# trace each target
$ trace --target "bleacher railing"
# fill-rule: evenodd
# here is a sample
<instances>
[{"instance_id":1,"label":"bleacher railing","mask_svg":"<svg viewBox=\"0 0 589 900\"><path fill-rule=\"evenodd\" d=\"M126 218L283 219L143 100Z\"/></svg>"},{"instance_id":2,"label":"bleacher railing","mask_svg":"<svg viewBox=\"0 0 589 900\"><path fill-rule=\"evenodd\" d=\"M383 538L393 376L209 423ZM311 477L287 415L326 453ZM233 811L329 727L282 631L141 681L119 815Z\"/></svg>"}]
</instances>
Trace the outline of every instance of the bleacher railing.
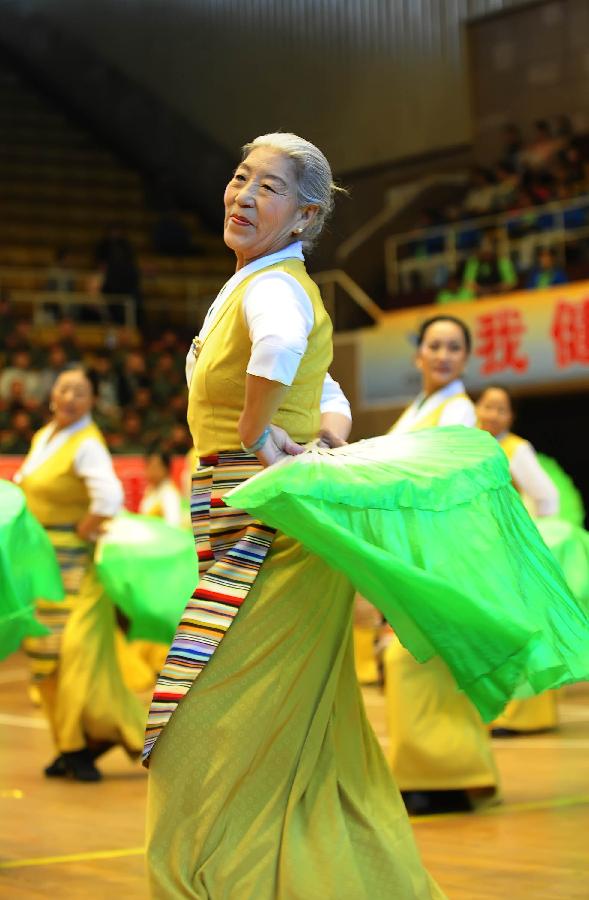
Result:
<instances>
[{"instance_id":1,"label":"bleacher railing","mask_svg":"<svg viewBox=\"0 0 589 900\"><path fill-rule=\"evenodd\" d=\"M136 327L136 306L135 301L132 297L125 295L111 295L107 296L78 292L15 290L10 292L10 303L18 310L23 308L32 314L32 324L37 327L49 324L54 320L53 312L54 308L58 307L62 316L69 316L74 319L78 319L81 308L91 309L96 316L98 322L108 323L110 319L108 308L113 307L122 309L122 324L131 328Z\"/></svg>"},{"instance_id":2,"label":"bleacher railing","mask_svg":"<svg viewBox=\"0 0 589 900\"><path fill-rule=\"evenodd\" d=\"M334 269L312 274L312 278L321 289L322 296L325 306L335 325L336 317L337 289L341 289L346 297L359 307L375 322L381 321L384 312L372 299L344 270Z\"/></svg>"},{"instance_id":3,"label":"bleacher railing","mask_svg":"<svg viewBox=\"0 0 589 900\"><path fill-rule=\"evenodd\" d=\"M83 312L84 308L92 311L92 319L99 324L110 324L112 310L121 310L120 324L132 328L137 327L137 306L134 298L127 295L112 294L104 295L100 293L84 291L63 292L42 290L9 288L10 304L15 307L18 315L30 316L35 327L51 324L56 318L54 312L57 306L60 316L69 316L76 321L89 319ZM186 279L186 288L183 296L172 298L147 297L142 300L141 307L148 321L155 319L165 321L169 324L199 328L212 301L224 283L222 279L216 278ZM18 273L26 284L27 277L38 277L38 271L21 269ZM14 279L14 270L10 270L10 274ZM0 270L0 284L2 279Z\"/></svg>"},{"instance_id":4,"label":"bleacher railing","mask_svg":"<svg viewBox=\"0 0 589 900\"><path fill-rule=\"evenodd\" d=\"M112 308L121 309L123 313L121 324L133 328L137 326L136 305L134 298L123 295L105 295L89 292L68 292L15 289L10 289L11 305L16 306L18 315L30 315L34 326L39 327L52 324L55 320L55 307L59 307L61 317L67 315L75 320L88 319L81 311L84 307L93 311L96 324L110 325ZM198 331L211 303L224 283L223 279L216 278L188 279L184 297L171 298L145 297L141 306L148 324L153 325L162 322L171 327L175 325L192 328ZM334 269L312 274L314 281L320 286L325 305L335 325L336 321L336 309L342 301L360 307L374 323L380 321L384 312L361 287L342 269ZM38 277L38 271L21 269L19 273L24 280L29 275Z\"/></svg>"},{"instance_id":5,"label":"bleacher railing","mask_svg":"<svg viewBox=\"0 0 589 900\"><path fill-rule=\"evenodd\" d=\"M427 287L439 287L435 277L436 273L450 273L455 271L458 265L474 253L479 238L490 228L498 235L501 253L510 256L518 266L523 259L532 262L534 251L543 246L553 246L564 263L566 245L589 237L589 192L574 199L565 202L555 201L545 204L481 217L464 219L454 223L392 235L386 238L384 248L387 291L389 295L410 292L413 273L417 274ZM412 245L424 247L422 255L411 253ZM517 229L526 228L526 221L531 222L524 235L517 235Z\"/></svg>"}]
</instances>

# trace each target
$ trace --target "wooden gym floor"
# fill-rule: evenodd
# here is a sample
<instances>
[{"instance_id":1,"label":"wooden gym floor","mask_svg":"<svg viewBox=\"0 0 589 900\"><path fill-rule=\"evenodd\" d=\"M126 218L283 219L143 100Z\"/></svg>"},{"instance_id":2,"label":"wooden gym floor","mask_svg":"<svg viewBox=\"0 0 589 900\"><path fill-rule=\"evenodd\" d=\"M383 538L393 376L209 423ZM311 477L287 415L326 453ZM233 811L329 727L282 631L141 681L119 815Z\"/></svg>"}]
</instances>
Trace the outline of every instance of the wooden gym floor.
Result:
<instances>
[{"instance_id":1,"label":"wooden gym floor","mask_svg":"<svg viewBox=\"0 0 589 900\"><path fill-rule=\"evenodd\" d=\"M27 700L27 663L17 654L0 666L0 898L15 900L58 897L62 900L100 900L104 898L147 899L142 844L146 786L146 771L128 761L121 751L114 751L101 763L105 781L95 786L42 778L41 769L52 757L51 741L43 717ZM589 684L568 689L561 699L561 729L556 733L494 742L503 782L504 803L482 813L413 820L417 839L428 868L452 900L589 900ZM365 698L370 718L381 740L386 744L382 696L377 689L366 689Z\"/></svg>"}]
</instances>

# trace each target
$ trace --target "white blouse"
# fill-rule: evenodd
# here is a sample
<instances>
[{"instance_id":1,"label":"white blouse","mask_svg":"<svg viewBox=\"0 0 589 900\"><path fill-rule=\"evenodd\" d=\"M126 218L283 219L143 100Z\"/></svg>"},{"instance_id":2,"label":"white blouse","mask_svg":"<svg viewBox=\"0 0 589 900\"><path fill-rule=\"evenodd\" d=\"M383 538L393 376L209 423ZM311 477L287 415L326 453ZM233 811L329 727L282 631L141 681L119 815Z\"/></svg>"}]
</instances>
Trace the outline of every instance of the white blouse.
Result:
<instances>
[{"instance_id":1,"label":"white blouse","mask_svg":"<svg viewBox=\"0 0 589 900\"><path fill-rule=\"evenodd\" d=\"M553 515L557 515L559 511L560 499L558 490L538 461L535 450L529 442L525 442L517 446L509 462L510 471L515 484L522 493L524 502L531 515L539 517Z\"/></svg>"},{"instance_id":2,"label":"white blouse","mask_svg":"<svg viewBox=\"0 0 589 900\"><path fill-rule=\"evenodd\" d=\"M430 395L426 398L424 392L420 393L391 428L390 433L404 433L410 430L423 419L429 416L443 403L448 401L440 417L438 426L462 425L469 427L476 427L476 414L474 406L469 397L459 396L466 393L465 386L461 379L456 379L446 386Z\"/></svg>"},{"instance_id":3,"label":"white blouse","mask_svg":"<svg viewBox=\"0 0 589 900\"><path fill-rule=\"evenodd\" d=\"M181 494L170 479L165 479L161 484L156 487L148 486L140 503L139 512L145 515L152 515L154 510L161 509L161 516L165 522L171 525L180 527L182 523Z\"/></svg>"},{"instance_id":4,"label":"white blouse","mask_svg":"<svg viewBox=\"0 0 589 900\"><path fill-rule=\"evenodd\" d=\"M311 301L300 283L287 272L269 271L260 274L246 289L243 301L243 309L252 345L252 350L246 373L288 385L292 384L307 346L308 336L314 324L314 316ZM253 261L239 270L226 282L208 311L199 335L201 341L205 338L229 295L249 276L289 258L304 259L301 241L296 241L280 251ZM325 378L321 402L321 413L337 412L352 420L350 405L339 385L328 373ZM191 348L186 359L186 377L189 387L195 362Z\"/></svg>"},{"instance_id":5,"label":"white blouse","mask_svg":"<svg viewBox=\"0 0 589 900\"><path fill-rule=\"evenodd\" d=\"M124 495L121 483L115 473L110 454L105 446L94 437L87 437L79 446L74 459L74 471L84 481L90 497L89 513L98 516L111 517L118 513L123 505ZM86 415L70 426L55 433L51 424L43 429L20 469L14 476L14 481L19 484L24 477L37 469L64 445L70 437L91 423L91 415Z\"/></svg>"}]
</instances>

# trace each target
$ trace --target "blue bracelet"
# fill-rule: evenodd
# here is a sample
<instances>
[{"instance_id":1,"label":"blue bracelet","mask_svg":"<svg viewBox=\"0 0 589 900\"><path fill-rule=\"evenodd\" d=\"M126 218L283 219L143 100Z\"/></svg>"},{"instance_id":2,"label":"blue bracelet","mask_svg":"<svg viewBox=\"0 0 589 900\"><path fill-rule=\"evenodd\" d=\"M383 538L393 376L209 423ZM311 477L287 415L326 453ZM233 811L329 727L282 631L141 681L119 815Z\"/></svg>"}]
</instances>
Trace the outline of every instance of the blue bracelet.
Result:
<instances>
[{"instance_id":1,"label":"blue bracelet","mask_svg":"<svg viewBox=\"0 0 589 900\"><path fill-rule=\"evenodd\" d=\"M269 426L264 429L261 435L252 445L248 446L241 442L241 446L243 450L247 453L254 454L261 450L265 444L271 432Z\"/></svg>"}]
</instances>

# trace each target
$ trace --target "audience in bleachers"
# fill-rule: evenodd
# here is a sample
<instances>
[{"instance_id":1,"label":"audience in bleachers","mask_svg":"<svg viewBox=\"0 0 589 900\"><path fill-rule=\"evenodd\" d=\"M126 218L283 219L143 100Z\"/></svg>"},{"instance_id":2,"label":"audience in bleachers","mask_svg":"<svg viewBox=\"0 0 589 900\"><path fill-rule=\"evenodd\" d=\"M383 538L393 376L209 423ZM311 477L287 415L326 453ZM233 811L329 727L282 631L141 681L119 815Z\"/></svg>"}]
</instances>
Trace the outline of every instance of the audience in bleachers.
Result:
<instances>
[{"instance_id":1,"label":"audience in bleachers","mask_svg":"<svg viewBox=\"0 0 589 900\"><path fill-rule=\"evenodd\" d=\"M589 257L586 237L572 242L570 233L589 225L589 199L559 213L555 208L538 209L554 201L566 202L589 194L589 139L575 134L567 117L559 115L552 124L545 120L536 121L530 141L525 142L518 127L512 124L504 126L502 154L493 168L476 167L472 172L467 188L441 210L427 209L418 215L415 229L450 225L454 227L454 248L463 261L458 272L450 273L442 258L426 268L422 261L444 253L448 249L444 232L418 235L407 243L403 272L409 274L411 288L438 288L437 302L466 299L470 292L474 297L519 287L535 288L569 279L565 264ZM493 219L482 224L473 220L501 215L501 227L510 242L515 242L517 250L509 257L502 253L489 254L487 233ZM570 237L557 267L553 251L543 252L553 240L553 233L559 229ZM439 289L441 273L446 275Z\"/></svg>"},{"instance_id":2,"label":"audience in bleachers","mask_svg":"<svg viewBox=\"0 0 589 900\"><path fill-rule=\"evenodd\" d=\"M185 340L170 330L140 345L131 345L138 337L121 329L117 336L117 347L83 348L75 337L73 321L63 318L58 324L58 340L45 348L35 337L28 322L13 318L8 299L3 297L0 306L0 452L18 454L28 450L32 434L49 418L49 398L52 384L67 361L82 360L94 375L97 393L95 417L105 434L112 453L143 454L147 446L157 442L168 452L183 454L192 446L186 423L186 388L184 380Z\"/></svg>"},{"instance_id":3,"label":"audience in bleachers","mask_svg":"<svg viewBox=\"0 0 589 900\"><path fill-rule=\"evenodd\" d=\"M435 300L440 303L469 302L477 297L473 289L465 285L463 281L461 268L456 271L450 273L444 287L438 293Z\"/></svg>"},{"instance_id":4,"label":"audience in bleachers","mask_svg":"<svg viewBox=\"0 0 589 900\"><path fill-rule=\"evenodd\" d=\"M497 236L492 234L487 234L482 239L477 251L467 259L463 274L463 285L477 297L512 290L517 286L517 275L513 263L509 257L503 250Z\"/></svg>"},{"instance_id":5,"label":"audience in bleachers","mask_svg":"<svg viewBox=\"0 0 589 900\"><path fill-rule=\"evenodd\" d=\"M553 248L545 247L539 250L536 264L530 271L526 283L526 288L531 289L539 289L565 283L569 280L566 272L564 268L558 264L556 254Z\"/></svg>"},{"instance_id":6,"label":"audience in bleachers","mask_svg":"<svg viewBox=\"0 0 589 900\"><path fill-rule=\"evenodd\" d=\"M125 235L121 226L115 222L97 245L95 255L96 263L102 274L100 289L103 297L124 296L131 297L134 302L136 323L140 326L144 323L142 300L140 271L137 263L135 251L132 244ZM107 306L109 321L123 325L125 321L124 308L114 299Z\"/></svg>"}]
</instances>

